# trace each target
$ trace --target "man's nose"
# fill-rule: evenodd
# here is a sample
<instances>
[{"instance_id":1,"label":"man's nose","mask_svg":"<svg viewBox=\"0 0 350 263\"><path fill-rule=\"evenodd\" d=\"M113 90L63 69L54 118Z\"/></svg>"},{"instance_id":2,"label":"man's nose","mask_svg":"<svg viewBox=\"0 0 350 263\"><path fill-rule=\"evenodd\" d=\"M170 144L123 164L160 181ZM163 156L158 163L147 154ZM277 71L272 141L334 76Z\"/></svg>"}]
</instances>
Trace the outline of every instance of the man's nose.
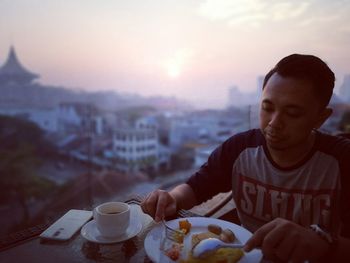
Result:
<instances>
[{"instance_id":1,"label":"man's nose","mask_svg":"<svg viewBox=\"0 0 350 263\"><path fill-rule=\"evenodd\" d=\"M282 129L284 125L284 124L281 114L277 113L276 113L274 114L273 114L271 119L269 123L269 127L270 126L273 128L278 129Z\"/></svg>"}]
</instances>

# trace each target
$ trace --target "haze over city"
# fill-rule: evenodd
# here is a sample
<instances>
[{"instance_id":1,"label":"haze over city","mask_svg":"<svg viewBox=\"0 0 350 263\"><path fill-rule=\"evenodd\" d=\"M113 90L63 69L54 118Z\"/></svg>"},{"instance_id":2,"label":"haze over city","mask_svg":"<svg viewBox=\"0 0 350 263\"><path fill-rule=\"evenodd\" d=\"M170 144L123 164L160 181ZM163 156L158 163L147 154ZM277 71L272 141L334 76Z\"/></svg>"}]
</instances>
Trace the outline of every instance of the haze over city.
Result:
<instances>
[{"instance_id":1,"label":"haze over city","mask_svg":"<svg viewBox=\"0 0 350 263\"><path fill-rule=\"evenodd\" d=\"M335 72L337 77L336 90L342 83L345 74L349 74L350 47L350 2L341 0L307 0L303 1L253 0L185 0L173 1L155 0L141 1L133 0L123 1L119 0L109 1L78 0L72 1L0 0L0 66L5 62L10 46L14 46L21 61L27 69L39 74L41 83L91 91L102 90L112 90L150 96L156 95L173 96L190 101L197 107L221 108L227 105L228 87L235 85L243 92L254 92L257 88L257 77L263 75L281 58L292 53L308 53L317 55L324 59Z\"/></svg>"}]
</instances>

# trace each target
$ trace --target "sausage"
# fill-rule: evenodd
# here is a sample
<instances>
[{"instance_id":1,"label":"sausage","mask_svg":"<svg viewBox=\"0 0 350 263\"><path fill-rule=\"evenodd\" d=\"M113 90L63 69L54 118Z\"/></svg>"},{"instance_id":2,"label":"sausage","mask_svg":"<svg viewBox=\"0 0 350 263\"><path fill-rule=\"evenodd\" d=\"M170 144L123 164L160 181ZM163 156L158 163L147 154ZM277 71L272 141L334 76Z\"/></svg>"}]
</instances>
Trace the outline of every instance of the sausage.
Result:
<instances>
[{"instance_id":1,"label":"sausage","mask_svg":"<svg viewBox=\"0 0 350 263\"><path fill-rule=\"evenodd\" d=\"M233 232L229 229L224 229L220 235L219 239L220 239L225 242L228 243L230 243L234 241L236 237L235 236Z\"/></svg>"},{"instance_id":2,"label":"sausage","mask_svg":"<svg viewBox=\"0 0 350 263\"><path fill-rule=\"evenodd\" d=\"M222 228L219 226L215 224L209 224L208 226L208 230L213 233L219 235L222 233Z\"/></svg>"}]
</instances>

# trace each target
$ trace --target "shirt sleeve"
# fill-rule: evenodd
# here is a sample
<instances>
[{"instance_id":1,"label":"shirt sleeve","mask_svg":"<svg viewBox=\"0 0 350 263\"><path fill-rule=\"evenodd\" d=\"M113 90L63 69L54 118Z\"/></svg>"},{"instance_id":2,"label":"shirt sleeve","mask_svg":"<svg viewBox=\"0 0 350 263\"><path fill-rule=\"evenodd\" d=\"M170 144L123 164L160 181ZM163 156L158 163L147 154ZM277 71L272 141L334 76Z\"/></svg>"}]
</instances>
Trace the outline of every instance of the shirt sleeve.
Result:
<instances>
[{"instance_id":1,"label":"shirt sleeve","mask_svg":"<svg viewBox=\"0 0 350 263\"><path fill-rule=\"evenodd\" d=\"M322 142L323 151L334 156L338 162L340 170L340 201L339 203L340 207L338 207L339 214L336 215L337 219L341 221L340 230L340 235L347 238L350 238L350 140L345 138L334 136L326 135L328 136L323 136L324 140Z\"/></svg>"},{"instance_id":2,"label":"shirt sleeve","mask_svg":"<svg viewBox=\"0 0 350 263\"><path fill-rule=\"evenodd\" d=\"M211 198L215 195L221 192L226 192L232 190L232 169L235 161L241 152L251 144L252 138L256 137L257 130L251 130L251 131L240 133L231 137L214 150L209 157L206 163L203 164L197 172L190 177L187 183L193 190L199 204Z\"/></svg>"},{"instance_id":3,"label":"shirt sleeve","mask_svg":"<svg viewBox=\"0 0 350 263\"><path fill-rule=\"evenodd\" d=\"M347 139L344 143L344 149L341 154L342 157L340 161L341 179L341 210L340 208L341 213L340 217L342 222L341 229L341 236L348 238L350 238L350 140Z\"/></svg>"}]
</instances>

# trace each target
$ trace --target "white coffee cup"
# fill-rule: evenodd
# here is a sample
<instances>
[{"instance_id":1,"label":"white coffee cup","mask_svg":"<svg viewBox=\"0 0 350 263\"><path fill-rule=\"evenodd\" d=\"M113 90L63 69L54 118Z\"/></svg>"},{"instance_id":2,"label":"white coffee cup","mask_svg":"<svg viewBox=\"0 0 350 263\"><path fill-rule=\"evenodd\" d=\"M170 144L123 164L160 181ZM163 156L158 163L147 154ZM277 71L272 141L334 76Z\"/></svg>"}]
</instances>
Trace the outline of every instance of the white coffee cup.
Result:
<instances>
[{"instance_id":1,"label":"white coffee cup","mask_svg":"<svg viewBox=\"0 0 350 263\"><path fill-rule=\"evenodd\" d=\"M127 203L119 202L109 202L101 204L94 209L94 218L96 222L97 228L103 237L117 237L125 233L129 225L130 221L130 207Z\"/></svg>"}]
</instances>

